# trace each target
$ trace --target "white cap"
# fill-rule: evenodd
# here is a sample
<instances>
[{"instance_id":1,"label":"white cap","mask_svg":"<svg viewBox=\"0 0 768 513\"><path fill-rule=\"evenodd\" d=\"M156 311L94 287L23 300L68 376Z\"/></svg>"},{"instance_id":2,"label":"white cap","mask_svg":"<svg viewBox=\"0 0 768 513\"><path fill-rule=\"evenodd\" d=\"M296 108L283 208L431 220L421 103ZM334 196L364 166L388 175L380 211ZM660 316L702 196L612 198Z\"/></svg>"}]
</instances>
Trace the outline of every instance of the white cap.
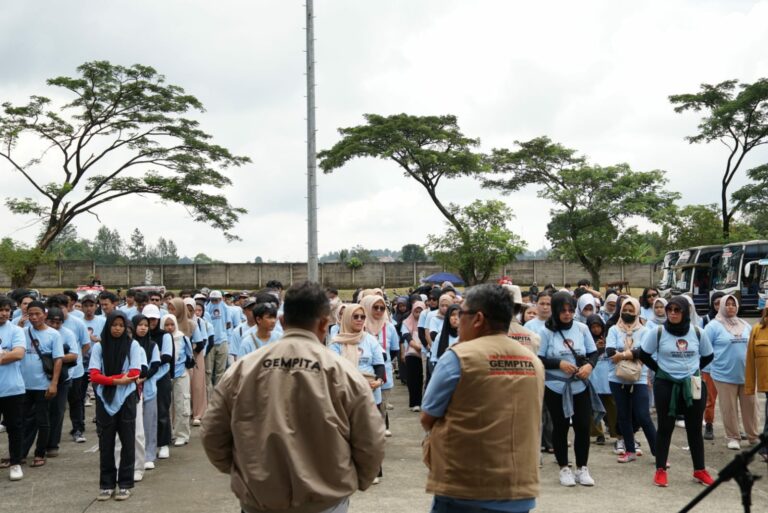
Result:
<instances>
[{"instance_id":1,"label":"white cap","mask_svg":"<svg viewBox=\"0 0 768 513\"><path fill-rule=\"evenodd\" d=\"M501 286L503 286L509 293L512 299L513 303L521 305L523 304L521 290L519 286L509 284L505 284Z\"/></svg>"},{"instance_id":2,"label":"white cap","mask_svg":"<svg viewBox=\"0 0 768 513\"><path fill-rule=\"evenodd\" d=\"M195 300L205 300L207 299L205 295L201 293L197 293L199 294L195 294L193 298Z\"/></svg>"},{"instance_id":3,"label":"white cap","mask_svg":"<svg viewBox=\"0 0 768 513\"><path fill-rule=\"evenodd\" d=\"M209 295L209 299L222 299L223 297L221 291L217 290L212 290Z\"/></svg>"},{"instance_id":4,"label":"white cap","mask_svg":"<svg viewBox=\"0 0 768 513\"><path fill-rule=\"evenodd\" d=\"M143 307L142 314L149 319L160 319L161 317L159 308L155 304L150 304Z\"/></svg>"}]
</instances>

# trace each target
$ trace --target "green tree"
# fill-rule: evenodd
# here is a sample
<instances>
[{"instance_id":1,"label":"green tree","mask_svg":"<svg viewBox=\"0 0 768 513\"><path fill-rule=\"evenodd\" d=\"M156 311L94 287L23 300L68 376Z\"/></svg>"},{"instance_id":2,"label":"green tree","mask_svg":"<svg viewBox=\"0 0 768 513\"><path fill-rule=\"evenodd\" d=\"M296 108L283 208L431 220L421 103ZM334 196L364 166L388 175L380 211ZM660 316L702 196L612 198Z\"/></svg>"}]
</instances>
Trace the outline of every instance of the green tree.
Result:
<instances>
[{"instance_id":1,"label":"green tree","mask_svg":"<svg viewBox=\"0 0 768 513\"><path fill-rule=\"evenodd\" d=\"M89 260L93 258L91 244L88 240L78 236L76 229L74 225L70 225L62 231L48 248L47 252L54 260Z\"/></svg>"},{"instance_id":2,"label":"green tree","mask_svg":"<svg viewBox=\"0 0 768 513\"><path fill-rule=\"evenodd\" d=\"M355 245L349 252L349 258L355 258L364 264L369 263L376 261L371 251L365 248L360 245Z\"/></svg>"},{"instance_id":3,"label":"green tree","mask_svg":"<svg viewBox=\"0 0 768 513\"><path fill-rule=\"evenodd\" d=\"M97 232L92 244L92 250L93 258L97 264L118 264L125 262L124 253L124 244L118 230L112 230L102 225Z\"/></svg>"},{"instance_id":4,"label":"green tree","mask_svg":"<svg viewBox=\"0 0 768 513\"><path fill-rule=\"evenodd\" d=\"M193 262L196 264L208 264L213 263L213 259L212 259L204 253L199 253L194 257Z\"/></svg>"},{"instance_id":5,"label":"green tree","mask_svg":"<svg viewBox=\"0 0 768 513\"><path fill-rule=\"evenodd\" d=\"M639 241L637 230L627 225L630 219L639 217L655 221L663 219L680 195L663 190L667 181L662 171L635 172L626 164L605 167L590 165L585 157L577 155L575 150L563 147L546 137L541 137L525 142L517 142L518 150L494 149L489 158L491 167L496 176L483 179L484 186L510 193L530 185L539 186L538 196L553 202L557 206L551 210L551 220L548 226L547 237L552 244L555 254L578 261L589 273L594 286L599 286L601 269L606 263L621 261L639 253L636 245Z\"/></svg>"},{"instance_id":6,"label":"green tree","mask_svg":"<svg viewBox=\"0 0 768 513\"><path fill-rule=\"evenodd\" d=\"M135 228L130 237L130 247L128 248L130 256L131 263L146 263L148 259L148 252L144 236L138 228Z\"/></svg>"},{"instance_id":7,"label":"green tree","mask_svg":"<svg viewBox=\"0 0 768 513\"><path fill-rule=\"evenodd\" d=\"M424 188L437 208L459 233L466 230L455 216L454 212L440 201L437 195L437 187L440 180L478 173L485 169L482 155L473 151L479 144L479 139L468 138L461 133L455 116L415 116L404 114L388 116L365 114L366 125L338 129L343 138L330 149L318 153L321 169L326 173L330 173L356 158L368 157L395 161L407 177L412 178Z\"/></svg>"},{"instance_id":8,"label":"green tree","mask_svg":"<svg viewBox=\"0 0 768 513\"><path fill-rule=\"evenodd\" d=\"M407 244L402 247L401 252L401 260L404 262L422 262L427 260L427 256L423 246L416 244Z\"/></svg>"},{"instance_id":9,"label":"green tree","mask_svg":"<svg viewBox=\"0 0 768 513\"><path fill-rule=\"evenodd\" d=\"M680 113L690 110L704 113L698 128L698 134L685 138L691 143L708 143L718 140L728 148L728 156L722 173L720 201L720 211L723 240L731 240L731 222L734 216L750 198L743 196L729 206L728 191L734 177L741 167L745 158L752 150L768 142L768 79L764 78L751 84L730 80L713 85L703 83L698 93L671 95L668 100L675 106L674 111Z\"/></svg>"},{"instance_id":10,"label":"green tree","mask_svg":"<svg viewBox=\"0 0 768 513\"><path fill-rule=\"evenodd\" d=\"M457 271L467 285L484 283L499 266L513 260L526 249L521 239L507 228L507 222L513 217L511 209L503 202L498 200L484 201L476 200L471 204L463 208L453 204L448 205L452 214L466 229L461 233L449 222L447 231L442 235L429 235L428 249L436 261L447 268Z\"/></svg>"},{"instance_id":11,"label":"green tree","mask_svg":"<svg viewBox=\"0 0 768 513\"><path fill-rule=\"evenodd\" d=\"M703 205L687 205L676 211L663 225L663 230L667 235L669 242L669 249L683 249L697 246L723 244L728 241L723 239L722 221L717 204L705 204ZM757 238L759 232L747 223L734 219L731 225L730 232L732 240L749 240Z\"/></svg>"},{"instance_id":12,"label":"green tree","mask_svg":"<svg viewBox=\"0 0 768 513\"><path fill-rule=\"evenodd\" d=\"M33 95L25 106L5 102L0 117L0 157L30 185L35 197L7 198L6 205L13 213L39 217L44 228L34 248L45 251L62 231L83 213L95 213L101 205L122 197L155 196L163 201L184 205L195 221L206 222L221 230L228 239L237 238L230 232L244 209L231 206L225 195L205 192L222 188L232 183L221 171L250 162L248 158L233 155L226 149L211 142L211 136L200 129L198 121L186 116L190 111L203 112L202 104L178 86L166 84L164 77L148 66L136 65L124 67L100 60L79 65L77 77L55 77L46 82L73 96L70 101L57 109L47 97ZM35 139L39 142L40 154L30 160L15 151L22 143L27 149ZM40 182L37 168L60 168L59 178L49 183ZM31 280L35 272L31 262L26 276Z\"/></svg>"},{"instance_id":13,"label":"green tree","mask_svg":"<svg viewBox=\"0 0 768 513\"><path fill-rule=\"evenodd\" d=\"M39 249L15 242L10 238L3 238L0 242L0 269L11 278L11 288L16 288L25 287L32 279L29 275L30 263L34 263L35 267L41 264L50 263L52 259L52 255L46 253Z\"/></svg>"}]
</instances>

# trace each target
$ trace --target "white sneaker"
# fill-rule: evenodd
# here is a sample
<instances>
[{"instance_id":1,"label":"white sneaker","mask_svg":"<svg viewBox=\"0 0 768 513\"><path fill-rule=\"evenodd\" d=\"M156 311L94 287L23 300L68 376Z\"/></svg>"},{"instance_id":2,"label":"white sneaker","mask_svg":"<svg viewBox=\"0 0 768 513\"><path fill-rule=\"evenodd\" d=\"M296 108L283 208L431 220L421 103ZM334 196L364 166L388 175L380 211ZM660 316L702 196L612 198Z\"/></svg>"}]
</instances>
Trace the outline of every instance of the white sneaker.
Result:
<instances>
[{"instance_id":1,"label":"white sneaker","mask_svg":"<svg viewBox=\"0 0 768 513\"><path fill-rule=\"evenodd\" d=\"M188 442L188 440L187 439L179 438L174 442L174 446L177 447L181 447L187 444Z\"/></svg>"},{"instance_id":2,"label":"white sneaker","mask_svg":"<svg viewBox=\"0 0 768 513\"><path fill-rule=\"evenodd\" d=\"M411 411L416 412L420 412L421 410L420 406L415 406L411 408Z\"/></svg>"},{"instance_id":3,"label":"white sneaker","mask_svg":"<svg viewBox=\"0 0 768 513\"><path fill-rule=\"evenodd\" d=\"M617 440L614 442L614 446L613 453L617 455L621 455L625 454L626 450L625 448L625 444L623 440Z\"/></svg>"},{"instance_id":4,"label":"white sneaker","mask_svg":"<svg viewBox=\"0 0 768 513\"><path fill-rule=\"evenodd\" d=\"M158 452L158 459L167 459L170 457L170 453L169 448L168 446L161 446Z\"/></svg>"},{"instance_id":5,"label":"white sneaker","mask_svg":"<svg viewBox=\"0 0 768 513\"><path fill-rule=\"evenodd\" d=\"M135 471L134 474L134 480L135 482L139 482L143 480L143 472L139 471Z\"/></svg>"},{"instance_id":6,"label":"white sneaker","mask_svg":"<svg viewBox=\"0 0 768 513\"><path fill-rule=\"evenodd\" d=\"M594 486L595 482L591 476L586 466L581 467L581 468L576 470L575 475L575 482L584 486Z\"/></svg>"},{"instance_id":7,"label":"white sneaker","mask_svg":"<svg viewBox=\"0 0 768 513\"><path fill-rule=\"evenodd\" d=\"M636 450L636 456L643 456L643 452L641 448L640 442L636 440L635 442Z\"/></svg>"},{"instance_id":8,"label":"white sneaker","mask_svg":"<svg viewBox=\"0 0 768 513\"><path fill-rule=\"evenodd\" d=\"M86 396L86 398L84 404L85 407L91 407L93 403L92 402L90 397Z\"/></svg>"},{"instance_id":9,"label":"white sneaker","mask_svg":"<svg viewBox=\"0 0 768 513\"><path fill-rule=\"evenodd\" d=\"M676 427L683 428L685 428L685 421L683 420L677 420L675 423Z\"/></svg>"},{"instance_id":10,"label":"white sneaker","mask_svg":"<svg viewBox=\"0 0 768 513\"><path fill-rule=\"evenodd\" d=\"M386 408L386 410L394 410L394 406L390 403L387 403Z\"/></svg>"},{"instance_id":11,"label":"white sneaker","mask_svg":"<svg viewBox=\"0 0 768 513\"><path fill-rule=\"evenodd\" d=\"M381 479L380 477L375 477L372 483L374 485L378 485L380 483Z\"/></svg>"},{"instance_id":12,"label":"white sneaker","mask_svg":"<svg viewBox=\"0 0 768 513\"><path fill-rule=\"evenodd\" d=\"M22 479L23 477L23 473L20 465L14 465L10 467L10 480L13 481L18 481Z\"/></svg>"},{"instance_id":13,"label":"white sneaker","mask_svg":"<svg viewBox=\"0 0 768 513\"><path fill-rule=\"evenodd\" d=\"M0 424L0 433L5 433L6 431L6 427L4 425Z\"/></svg>"},{"instance_id":14,"label":"white sneaker","mask_svg":"<svg viewBox=\"0 0 768 513\"><path fill-rule=\"evenodd\" d=\"M739 450L741 449L741 445L739 441L738 440L730 439L727 444L727 448L733 450Z\"/></svg>"},{"instance_id":15,"label":"white sneaker","mask_svg":"<svg viewBox=\"0 0 768 513\"><path fill-rule=\"evenodd\" d=\"M155 465L154 462L150 461L146 461L144 465L144 470L151 470L155 469Z\"/></svg>"},{"instance_id":16,"label":"white sneaker","mask_svg":"<svg viewBox=\"0 0 768 513\"><path fill-rule=\"evenodd\" d=\"M569 467L565 467L561 469L559 474L560 484L567 487L572 487L576 485L573 473Z\"/></svg>"},{"instance_id":17,"label":"white sneaker","mask_svg":"<svg viewBox=\"0 0 768 513\"><path fill-rule=\"evenodd\" d=\"M385 432L385 437L390 437L392 436L392 432L388 429L386 429Z\"/></svg>"},{"instance_id":18,"label":"white sneaker","mask_svg":"<svg viewBox=\"0 0 768 513\"><path fill-rule=\"evenodd\" d=\"M201 426L202 424L201 419L194 419L192 422L192 426L197 427Z\"/></svg>"}]
</instances>

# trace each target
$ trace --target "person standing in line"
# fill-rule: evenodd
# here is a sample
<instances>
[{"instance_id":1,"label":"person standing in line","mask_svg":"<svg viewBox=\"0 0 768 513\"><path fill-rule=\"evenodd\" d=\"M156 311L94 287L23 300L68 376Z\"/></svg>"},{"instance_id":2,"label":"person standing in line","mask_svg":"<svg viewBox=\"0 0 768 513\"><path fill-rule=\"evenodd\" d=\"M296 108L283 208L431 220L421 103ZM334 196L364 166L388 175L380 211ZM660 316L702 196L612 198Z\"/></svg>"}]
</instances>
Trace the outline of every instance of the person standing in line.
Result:
<instances>
[{"instance_id":1,"label":"person standing in line","mask_svg":"<svg viewBox=\"0 0 768 513\"><path fill-rule=\"evenodd\" d=\"M705 453L701 427L706 399L706 387L701 386L700 369L706 367L714 357L711 343L707 334L692 322L689 303L685 297L677 296L669 300L666 308L667 320L662 327L654 332L647 331L641 345L640 360L655 373L654 390L657 418L656 469L654 484L661 487L668 486L667 466L669 449L677 415L682 413L694 469L693 478L707 487L714 482L705 467Z\"/></svg>"},{"instance_id":2,"label":"person standing in line","mask_svg":"<svg viewBox=\"0 0 768 513\"><path fill-rule=\"evenodd\" d=\"M649 287L644 289L639 301L641 307L640 316L643 320L647 321L653 319L654 315L653 307L653 303L659 296L658 290L652 287Z\"/></svg>"},{"instance_id":3,"label":"person standing in line","mask_svg":"<svg viewBox=\"0 0 768 513\"><path fill-rule=\"evenodd\" d=\"M533 352L533 354L537 354L541 343L541 337L518 320L517 316L521 312L523 305L522 293L520 287L515 285L503 285L510 295L513 303L513 317L508 330L508 336Z\"/></svg>"},{"instance_id":4,"label":"person standing in line","mask_svg":"<svg viewBox=\"0 0 768 513\"><path fill-rule=\"evenodd\" d=\"M64 348L62 338L58 331L50 328L45 323L46 314L44 303L37 301L29 303L27 310L28 322L24 330L26 341L26 353L22 363L22 370L26 391L24 409L24 442L21 459L26 459L28 453L37 438L32 467L39 467L46 464L46 452L51 432L50 403L57 396L61 373L66 371L63 367ZM51 355L54 363L52 375L48 376L44 369L41 355Z\"/></svg>"},{"instance_id":5,"label":"person standing in line","mask_svg":"<svg viewBox=\"0 0 768 513\"><path fill-rule=\"evenodd\" d=\"M161 364L156 374L155 384L157 391L157 433L158 459L166 459L170 457L169 447L172 440L171 407L173 399L173 385L172 381L173 373L172 369L175 359L175 354L172 334L165 332L160 322L160 309L153 305L149 305L141 311L148 320L150 331L150 337L159 348Z\"/></svg>"},{"instance_id":6,"label":"person standing in line","mask_svg":"<svg viewBox=\"0 0 768 513\"><path fill-rule=\"evenodd\" d=\"M0 297L0 415L7 430L9 457L0 459L0 468L9 468L9 477L11 481L17 481L23 479L23 472L21 468L21 461L24 434L23 430L25 393L25 385L21 370L26 345L23 330L10 322L11 310L13 305L12 300L6 297Z\"/></svg>"},{"instance_id":7,"label":"person standing in line","mask_svg":"<svg viewBox=\"0 0 768 513\"><path fill-rule=\"evenodd\" d=\"M137 381L141 392L139 400L142 404L142 421L143 443L138 445L139 439L138 434L139 428L137 424L137 452L134 475L134 480L139 481L143 479L144 471L154 469L157 450L157 393L156 376L161 364L160 353L157 345L150 336L149 319L142 314L136 314L132 320L134 341L138 342L144 352L143 364L146 360L146 366L142 365L142 373ZM137 454L141 444L144 454ZM138 463L143 462L143 467Z\"/></svg>"},{"instance_id":8,"label":"person standing in line","mask_svg":"<svg viewBox=\"0 0 768 513\"><path fill-rule=\"evenodd\" d=\"M100 341L100 337L106 320L103 315L96 315L96 311L99 306L99 299L94 295L85 295L81 302L84 316L82 320L86 328L88 336L88 350L84 353L83 360L84 369L89 369L90 353L90 349L95 343ZM82 380L80 392L84 407L88 407L92 406L91 398L88 394L88 388L90 384L89 373L85 372Z\"/></svg>"},{"instance_id":9,"label":"person standing in line","mask_svg":"<svg viewBox=\"0 0 768 513\"><path fill-rule=\"evenodd\" d=\"M598 352L598 359L595 367L589 378L593 388L595 389L606 412L605 422L592 421L591 436L595 436L597 446L606 444L605 424L607 424L608 434L615 439L622 439L617 422L617 407L611 392L609 381L611 366L606 350L606 343L607 331L602 317L598 314L588 316L585 323L589 329Z\"/></svg>"},{"instance_id":10,"label":"person standing in line","mask_svg":"<svg viewBox=\"0 0 768 513\"><path fill-rule=\"evenodd\" d=\"M710 366L710 373L718 393L721 414L725 429L728 449L741 450L741 438L738 419L740 408L744 431L750 444L755 444L759 442L758 419L758 406L755 396L746 394L745 378L747 345L752 329L748 323L738 317L739 303L733 295L725 295L720 301L718 314L708 323L704 331L710 338L714 352L714 359Z\"/></svg>"},{"instance_id":11,"label":"person standing in line","mask_svg":"<svg viewBox=\"0 0 768 513\"><path fill-rule=\"evenodd\" d=\"M241 358L269 344L276 342L280 339L281 335L275 332L275 328L277 320L277 310L273 302L267 303L255 303L247 309L248 313L255 321L255 325L249 328L244 332L242 340L240 344L240 352L237 358Z\"/></svg>"},{"instance_id":12,"label":"person standing in line","mask_svg":"<svg viewBox=\"0 0 768 513\"><path fill-rule=\"evenodd\" d=\"M77 300L77 295L72 291L66 291L70 293L60 295L61 308L64 320L61 326L71 332L76 340L78 351L77 365L70 371L71 379L71 384L68 390L69 415L72 426L69 434L76 443L84 443L86 440L83 434L85 430L85 399L82 388L87 385L85 368L90 355L91 339L86 325L84 321L84 312L79 312L80 316L75 315L74 306Z\"/></svg>"},{"instance_id":13,"label":"person standing in line","mask_svg":"<svg viewBox=\"0 0 768 513\"><path fill-rule=\"evenodd\" d=\"M192 408L192 426L200 427L207 405L206 377L205 368L205 348L209 337L205 321L196 315L196 302L189 297L182 300L186 309L187 316L195 326L195 332L200 340L193 344L194 362L194 367L189 370L190 376L190 392Z\"/></svg>"},{"instance_id":14,"label":"person standing in line","mask_svg":"<svg viewBox=\"0 0 768 513\"><path fill-rule=\"evenodd\" d=\"M768 306L762 312L760 321L752 328L747 349L746 359L745 384L744 388L747 395L754 395L756 391L760 393L765 393L766 403L765 422L763 432L768 434ZM764 461L768 462L768 447L764 447L760 453Z\"/></svg>"},{"instance_id":15,"label":"person standing in line","mask_svg":"<svg viewBox=\"0 0 768 513\"><path fill-rule=\"evenodd\" d=\"M409 398L409 410L420 413L421 409L422 392L424 378L422 356L423 342L419 339L418 328L418 323L421 315L425 315L426 305L420 300L412 303L410 315L404 319L401 328L401 339L406 347L405 356L406 383L408 388Z\"/></svg>"},{"instance_id":16,"label":"person standing in line","mask_svg":"<svg viewBox=\"0 0 768 513\"><path fill-rule=\"evenodd\" d=\"M501 286L488 284L469 288L459 314L459 343L451 347L438 362L424 398L420 422L427 433L423 446L425 463L429 469L426 490L434 496L431 512L436 513L484 512L503 511L526 512L535 507L535 500L539 493L538 444L544 382L544 367L537 357L507 334L513 315L513 302L508 291Z\"/></svg>"},{"instance_id":17,"label":"person standing in line","mask_svg":"<svg viewBox=\"0 0 768 513\"><path fill-rule=\"evenodd\" d=\"M213 290L208 297L209 301L206 308L207 313L210 315L210 321L214 329L214 333L213 344L208 345L205 364L208 393L209 401L214 387L222 377L226 369L228 355L227 326L230 322L229 317L229 310L223 300L222 293L217 290Z\"/></svg>"},{"instance_id":18,"label":"person standing in line","mask_svg":"<svg viewBox=\"0 0 768 513\"><path fill-rule=\"evenodd\" d=\"M385 422L385 436L392 436L390 429L388 412L391 408L390 401L391 391L394 386L394 371L391 356L391 348L399 343L396 328L387 318L387 308L384 299L376 294L362 298L361 304L365 310L366 315L365 330L377 340L379 348L383 354L386 374L384 382L381 387L382 399L380 406L382 417ZM437 343L435 339L434 347L437 351Z\"/></svg>"},{"instance_id":19,"label":"person standing in line","mask_svg":"<svg viewBox=\"0 0 768 513\"><path fill-rule=\"evenodd\" d=\"M714 440L714 430L715 408L718 392L711 374L711 364L702 369L702 377L707 389L707 401L704 416L705 427L703 436L705 440ZM715 291L710 298L710 309L708 313L702 320L704 329L718 315L721 300L725 293L721 291Z\"/></svg>"},{"instance_id":20,"label":"person standing in line","mask_svg":"<svg viewBox=\"0 0 768 513\"><path fill-rule=\"evenodd\" d=\"M193 362L193 352L191 343L189 339L179 326L179 322L173 314L168 314L162 318L162 324L164 331L172 336L173 340L175 358L170 370L173 377L173 429L174 447L180 447L186 445L190 438L190 419L191 413L189 375L187 371L189 362ZM171 303L182 300L174 298Z\"/></svg>"},{"instance_id":21,"label":"person standing in line","mask_svg":"<svg viewBox=\"0 0 768 513\"><path fill-rule=\"evenodd\" d=\"M117 501L127 500L134 485L135 446L137 390L136 382L141 373L141 346L129 335L127 315L123 312L119 311L108 315L100 341L92 349L90 365L91 382L96 386L97 405L96 410L99 433L99 454L100 462L99 493L96 500L104 501L114 497ZM119 469L115 466L115 438L118 437L122 446Z\"/></svg>"},{"instance_id":22,"label":"person standing in line","mask_svg":"<svg viewBox=\"0 0 768 513\"><path fill-rule=\"evenodd\" d=\"M202 444L211 463L220 471L231 475L232 489L245 513L256 513L260 511L287 512L347 513L350 495L357 490L365 490L371 485L384 457L384 427L371 395L371 386L355 366L327 349L323 343L328 328L329 302L322 288L317 284L305 282L290 287L285 295L283 319L284 335L280 343L268 345L250 356L237 361L217 384L202 426ZM369 338L363 331L364 317L363 308L349 309L359 316L359 336ZM255 416L263 420L257 423L250 422ZM252 447L262 447L262 451L252 451ZM363 359L354 346L354 354ZM244 427L233 431L233 425Z\"/></svg>"}]
</instances>

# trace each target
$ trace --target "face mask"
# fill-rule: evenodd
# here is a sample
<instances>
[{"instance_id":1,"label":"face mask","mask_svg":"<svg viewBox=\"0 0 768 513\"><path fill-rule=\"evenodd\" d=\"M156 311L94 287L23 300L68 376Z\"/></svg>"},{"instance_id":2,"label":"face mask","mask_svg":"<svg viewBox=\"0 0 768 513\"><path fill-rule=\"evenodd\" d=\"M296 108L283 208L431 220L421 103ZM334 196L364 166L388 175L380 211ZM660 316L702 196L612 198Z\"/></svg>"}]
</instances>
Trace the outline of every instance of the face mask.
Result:
<instances>
[{"instance_id":1,"label":"face mask","mask_svg":"<svg viewBox=\"0 0 768 513\"><path fill-rule=\"evenodd\" d=\"M626 313L622 313L621 316L622 321L627 324L633 324L638 316L632 314Z\"/></svg>"}]
</instances>

